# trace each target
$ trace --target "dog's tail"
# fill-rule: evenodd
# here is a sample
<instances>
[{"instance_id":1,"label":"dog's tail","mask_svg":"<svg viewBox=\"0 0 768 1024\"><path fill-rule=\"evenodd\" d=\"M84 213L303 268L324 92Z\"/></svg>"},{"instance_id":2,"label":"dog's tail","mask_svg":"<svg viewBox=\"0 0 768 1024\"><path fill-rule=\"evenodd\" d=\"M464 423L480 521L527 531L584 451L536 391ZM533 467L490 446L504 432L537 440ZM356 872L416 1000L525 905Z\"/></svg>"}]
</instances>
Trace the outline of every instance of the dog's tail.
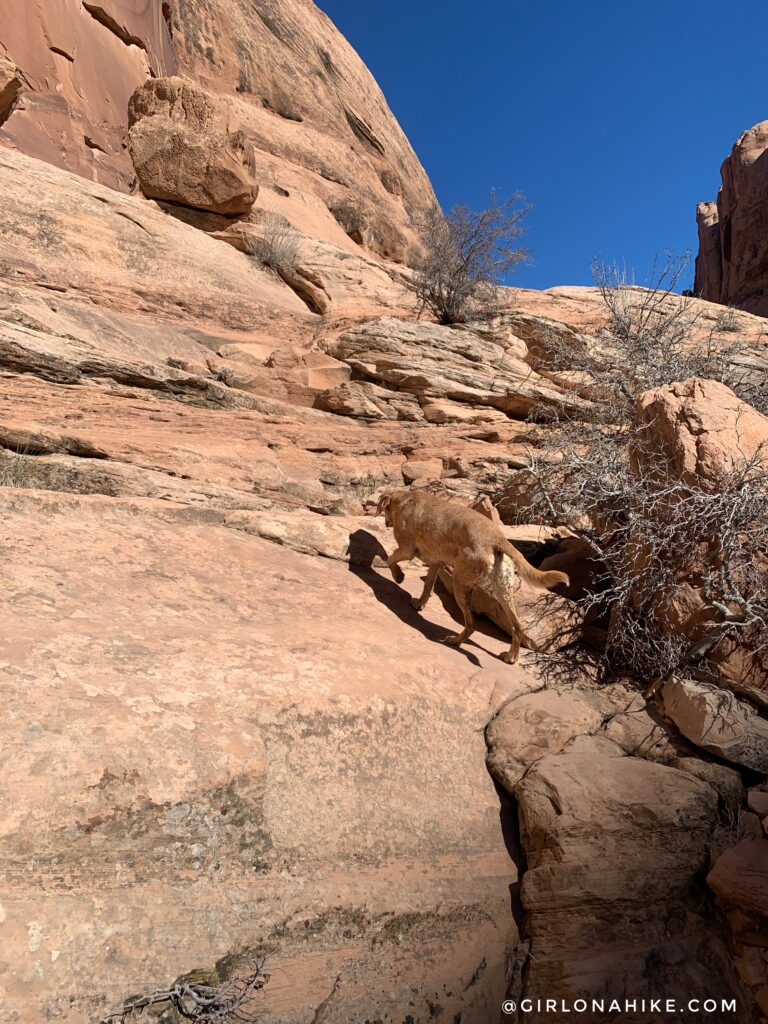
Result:
<instances>
[{"instance_id":1,"label":"dog's tail","mask_svg":"<svg viewBox=\"0 0 768 1024\"><path fill-rule=\"evenodd\" d=\"M524 557L513 545L506 541L501 541L494 548L495 557L498 561L506 555L514 561L517 572L521 579L537 589L548 590L560 584L570 585L570 578L566 573L555 570L542 572L530 564Z\"/></svg>"}]
</instances>

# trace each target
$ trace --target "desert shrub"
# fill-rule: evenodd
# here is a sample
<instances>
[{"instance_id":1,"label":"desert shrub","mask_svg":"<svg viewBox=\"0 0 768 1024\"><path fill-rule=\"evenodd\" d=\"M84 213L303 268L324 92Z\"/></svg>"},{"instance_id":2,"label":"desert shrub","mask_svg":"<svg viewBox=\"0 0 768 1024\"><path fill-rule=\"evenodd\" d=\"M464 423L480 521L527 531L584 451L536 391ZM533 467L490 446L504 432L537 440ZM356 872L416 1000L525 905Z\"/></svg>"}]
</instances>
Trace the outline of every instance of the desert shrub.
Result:
<instances>
[{"instance_id":1,"label":"desert shrub","mask_svg":"<svg viewBox=\"0 0 768 1024\"><path fill-rule=\"evenodd\" d=\"M250 233L247 240L249 253L258 265L268 267L278 272L282 270L291 270L296 267L298 256L299 236L292 224L281 214L269 211L265 215L255 230Z\"/></svg>"},{"instance_id":2,"label":"desert shrub","mask_svg":"<svg viewBox=\"0 0 768 1024\"><path fill-rule=\"evenodd\" d=\"M162 1013L162 1019L170 1021L189 1021L200 1024L256 1024L258 1019L248 1007L255 993L261 990L269 980L269 975L264 973L264 962L254 965L250 972L222 982L218 977L205 975L198 978L192 975L180 979L167 989L156 991L150 995L131 998L119 1010L105 1016L99 1024L116 1024L148 1014L156 1021L158 1012ZM166 1012L172 1015L166 1018Z\"/></svg>"},{"instance_id":3,"label":"desert shrub","mask_svg":"<svg viewBox=\"0 0 768 1024\"><path fill-rule=\"evenodd\" d=\"M684 482L663 472L648 427L635 422L636 399L647 390L695 376L723 381L749 402L751 390L730 347L720 348L711 334L696 337L696 305L672 292L687 264L668 257L654 269L650 288L635 288L615 266L595 265L595 277L610 318L607 329L593 339L551 334L539 345L541 358L550 369L578 371L584 382L580 392L591 400L590 421L574 420L555 410L544 454L530 452L530 466L519 473L496 499L506 521L538 521L568 528L590 544L596 567L594 592L586 600L588 613L605 624L605 671L633 674L642 679L666 678L678 669L703 663L724 639L735 634L754 651L768 651L768 451L760 450L749 460L736 453L715 484Z\"/></svg>"},{"instance_id":4,"label":"desert shrub","mask_svg":"<svg viewBox=\"0 0 768 1024\"><path fill-rule=\"evenodd\" d=\"M456 206L447 214L436 204L414 220L422 250L409 285L416 295L420 313L428 312L442 324L456 324L492 315L498 307L498 288L512 271L527 257L528 251L513 244L525 233L521 223L529 209L521 193L515 193L503 201L492 195L491 206L481 211L475 211L465 206Z\"/></svg>"},{"instance_id":5,"label":"desert shrub","mask_svg":"<svg viewBox=\"0 0 768 1024\"><path fill-rule=\"evenodd\" d=\"M667 678L676 670L705 661L723 639L738 632L755 650L768 650L768 452L759 451L752 459L736 458L715 487L686 483L659 472L658 457L641 426L609 431L599 425L568 423L557 430L557 443L544 459L531 453L529 468L521 472L525 501L518 517L567 527L588 543L595 556L596 586L585 602L592 617L603 615L606 631L604 667L608 673L630 673L642 679ZM690 587L697 591L695 629L683 606ZM515 519L515 509L502 507L506 519Z\"/></svg>"},{"instance_id":6,"label":"desert shrub","mask_svg":"<svg viewBox=\"0 0 768 1024\"><path fill-rule=\"evenodd\" d=\"M739 319L734 310L728 308L718 317L715 328L719 333L738 333L740 329Z\"/></svg>"},{"instance_id":7,"label":"desert shrub","mask_svg":"<svg viewBox=\"0 0 768 1024\"><path fill-rule=\"evenodd\" d=\"M710 861L711 865L725 852L735 847L754 834L754 827L750 817L737 809L729 808L725 813L722 819L712 828L709 838Z\"/></svg>"},{"instance_id":8,"label":"desert shrub","mask_svg":"<svg viewBox=\"0 0 768 1024\"><path fill-rule=\"evenodd\" d=\"M655 259L645 287L636 286L619 265L592 261L593 276L609 318L606 327L594 338L583 337L580 341L551 332L539 347L539 368L549 372L576 372L582 381L581 393L593 403L592 420L608 423L628 423L633 417L637 398L646 391L696 376L718 381L731 388L738 397L764 412L768 410L768 390L762 369L751 364L749 347L739 340L726 340L721 336L732 329L722 326L722 316L708 333L702 329L697 301L674 291L691 264L688 252L679 257L670 252Z\"/></svg>"},{"instance_id":9,"label":"desert shrub","mask_svg":"<svg viewBox=\"0 0 768 1024\"><path fill-rule=\"evenodd\" d=\"M17 488L35 488L41 485L41 476L32 460L19 453L14 453L0 455L0 487Z\"/></svg>"}]
</instances>

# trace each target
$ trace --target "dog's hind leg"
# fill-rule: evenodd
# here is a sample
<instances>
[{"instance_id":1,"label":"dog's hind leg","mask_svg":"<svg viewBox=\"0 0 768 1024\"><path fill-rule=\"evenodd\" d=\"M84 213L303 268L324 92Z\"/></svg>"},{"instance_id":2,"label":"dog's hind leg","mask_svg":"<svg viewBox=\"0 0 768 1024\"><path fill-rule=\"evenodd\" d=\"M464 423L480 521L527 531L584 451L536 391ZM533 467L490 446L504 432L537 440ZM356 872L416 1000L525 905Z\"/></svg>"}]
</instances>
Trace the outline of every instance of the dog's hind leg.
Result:
<instances>
[{"instance_id":1,"label":"dog's hind leg","mask_svg":"<svg viewBox=\"0 0 768 1024\"><path fill-rule=\"evenodd\" d=\"M390 569L393 577L398 584L402 583L405 577L403 572L399 567L398 563L411 560L415 556L415 551L411 548L400 545L387 560L387 564Z\"/></svg>"},{"instance_id":2,"label":"dog's hind leg","mask_svg":"<svg viewBox=\"0 0 768 1024\"><path fill-rule=\"evenodd\" d=\"M473 589L459 583L454 574L454 596L464 618L464 628L461 634L446 637L444 643L453 646L459 646L467 640L475 630L475 625L471 607Z\"/></svg>"},{"instance_id":3,"label":"dog's hind leg","mask_svg":"<svg viewBox=\"0 0 768 1024\"><path fill-rule=\"evenodd\" d=\"M418 611L422 611L426 605L432 593L439 572L440 564L428 566L427 576L425 580L423 592L419 598L412 598L412 604Z\"/></svg>"},{"instance_id":4,"label":"dog's hind leg","mask_svg":"<svg viewBox=\"0 0 768 1024\"><path fill-rule=\"evenodd\" d=\"M492 575L492 580L494 595L504 611L508 624L508 631L512 640L509 650L500 655L501 660L511 665L518 660L521 644L526 635L524 626L518 615L514 599L515 585L515 572L511 562L503 556L497 560Z\"/></svg>"}]
</instances>

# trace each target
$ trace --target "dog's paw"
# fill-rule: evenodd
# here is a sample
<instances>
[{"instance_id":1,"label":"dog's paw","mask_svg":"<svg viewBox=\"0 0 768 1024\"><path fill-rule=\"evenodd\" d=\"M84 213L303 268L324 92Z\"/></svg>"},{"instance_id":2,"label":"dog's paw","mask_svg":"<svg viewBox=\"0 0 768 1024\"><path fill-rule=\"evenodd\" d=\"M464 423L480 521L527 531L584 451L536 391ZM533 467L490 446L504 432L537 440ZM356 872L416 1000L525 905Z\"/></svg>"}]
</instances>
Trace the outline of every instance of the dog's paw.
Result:
<instances>
[{"instance_id":1,"label":"dog's paw","mask_svg":"<svg viewBox=\"0 0 768 1024\"><path fill-rule=\"evenodd\" d=\"M453 646L459 646L463 641L463 637L460 635L451 635L447 637L442 641L445 645Z\"/></svg>"},{"instance_id":2,"label":"dog's paw","mask_svg":"<svg viewBox=\"0 0 768 1024\"><path fill-rule=\"evenodd\" d=\"M510 651L506 651L499 655L501 661L509 665L513 665L517 662L519 654L514 654Z\"/></svg>"},{"instance_id":3,"label":"dog's paw","mask_svg":"<svg viewBox=\"0 0 768 1024\"><path fill-rule=\"evenodd\" d=\"M418 598L411 598L412 607L416 610L420 612L423 610L425 603Z\"/></svg>"},{"instance_id":4,"label":"dog's paw","mask_svg":"<svg viewBox=\"0 0 768 1024\"><path fill-rule=\"evenodd\" d=\"M405 575L403 571L396 565L392 570L392 574L394 579L397 584L402 584L405 579Z\"/></svg>"}]
</instances>

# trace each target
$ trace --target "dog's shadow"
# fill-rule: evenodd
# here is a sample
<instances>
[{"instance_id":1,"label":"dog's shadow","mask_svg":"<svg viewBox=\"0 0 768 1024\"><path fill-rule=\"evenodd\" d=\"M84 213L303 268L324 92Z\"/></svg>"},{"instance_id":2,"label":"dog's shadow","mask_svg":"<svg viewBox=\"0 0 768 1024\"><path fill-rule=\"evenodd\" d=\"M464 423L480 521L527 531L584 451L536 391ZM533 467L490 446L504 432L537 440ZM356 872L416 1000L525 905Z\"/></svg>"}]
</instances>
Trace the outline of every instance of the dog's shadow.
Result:
<instances>
[{"instance_id":1,"label":"dog's shadow","mask_svg":"<svg viewBox=\"0 0 768 1024\"><path fill-rule=\"evenodd\" d=\"M410 594L392 579L382 575L372 567L377 556L386 562L387 552L377 538L361 528L349 536L349 570L369 587L378 601L391 611L405 624L417 630L428 640L442 644L447 636L453 635L456 631L429 621L413 607ZM463 618L459 609L452 597L438 584L435 591L444 607L461 629ZM451 648L463 655L474 665L480 667L480 662L476 655L462 646Z\"/></svg>"}]
</instances>

